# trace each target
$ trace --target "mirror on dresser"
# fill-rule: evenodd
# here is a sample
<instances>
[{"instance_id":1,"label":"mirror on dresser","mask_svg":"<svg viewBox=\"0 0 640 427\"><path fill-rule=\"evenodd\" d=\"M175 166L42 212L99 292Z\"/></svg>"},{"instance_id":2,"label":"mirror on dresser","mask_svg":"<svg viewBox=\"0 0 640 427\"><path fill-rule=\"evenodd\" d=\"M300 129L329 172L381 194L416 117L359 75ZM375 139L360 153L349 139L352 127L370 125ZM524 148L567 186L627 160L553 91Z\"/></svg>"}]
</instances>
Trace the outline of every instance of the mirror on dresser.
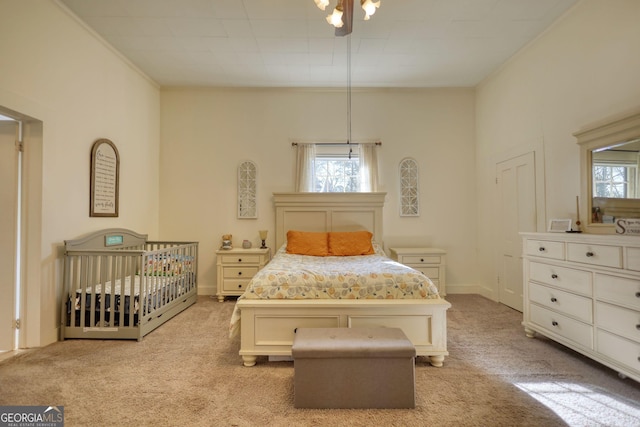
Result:
<instances>
[{"instance_id":1,"label":"mirror on dresser","mask_svg":"<svg viewBox=\"0 0 640 427\"><path fill-rule=\"evenodd\" d=\"M631 113L594 124L573 134L580 145L581 179L581 202L580 211L587 213L581 218L585 232L604 234L615 233L614 218L640 218L640 108Z\"/></svg>"}]
</instances>

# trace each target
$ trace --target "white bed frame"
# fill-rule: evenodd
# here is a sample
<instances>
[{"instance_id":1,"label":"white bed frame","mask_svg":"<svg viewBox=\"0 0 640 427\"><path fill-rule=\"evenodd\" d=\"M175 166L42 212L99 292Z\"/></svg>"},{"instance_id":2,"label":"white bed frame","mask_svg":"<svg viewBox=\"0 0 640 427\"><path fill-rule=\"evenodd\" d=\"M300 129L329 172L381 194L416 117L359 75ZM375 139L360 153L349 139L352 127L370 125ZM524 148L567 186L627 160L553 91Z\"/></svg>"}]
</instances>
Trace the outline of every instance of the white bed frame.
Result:
<instances>
[{"instance_id":1,"label":"white bed frame","mask_svg":"<svg viewBox=\"0 0 640 427\"><path fill-rule=\"evenodd\" d=\"M417 355L429 357L431 364L438 367L443 365L444 357L448 355L447 346L446 312L451 305L443 299L406 300L256 300L242 299L237 302L241 315L241 347L239 353L242 357L245 366L254 366L258 356L290 356L294 335L297 328L358 327L400 327L416 347ZM309 231L350 231L366 229L373 233L375 241L382 244L382 212L386 193L274 193L274 202L276 210L276 251L285 241L287 231L291 229Z\"/></svg>"}]
</instances>

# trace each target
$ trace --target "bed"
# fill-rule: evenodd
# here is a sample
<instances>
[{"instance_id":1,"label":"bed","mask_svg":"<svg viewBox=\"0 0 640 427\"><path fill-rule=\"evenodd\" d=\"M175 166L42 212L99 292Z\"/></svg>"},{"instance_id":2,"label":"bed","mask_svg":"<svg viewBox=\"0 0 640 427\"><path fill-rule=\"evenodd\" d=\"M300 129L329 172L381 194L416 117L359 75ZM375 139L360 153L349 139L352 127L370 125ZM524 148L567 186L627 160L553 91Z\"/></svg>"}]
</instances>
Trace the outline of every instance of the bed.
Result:
<instances>
[{"instance_id":1,"label":"bed","mask_svg":"<svg viewBox=\"0 0 640 427\"><path fill-rule=\"evenodd\" d=\"M240 334L240 354L246 367L255 365L258 356L289 357L296 328L363 327L400 327L416 347L417 355L428 357L431 364L438 367L443 365L444 357L448 355L446 333L446 312L451 305L437 294L437 290L429 280L418 272L394 262L378 249L375 254L367 255L368 263L379 266L383 262L388 263L413 281L420 281L404 296L386 294L395 292L405 284L396 281L396 291L382 291L377 295L360 295L361 289L333 298L320 291L307 291L304 299L299 294L286 295L291 286L269 288L264 284L299 261L280 259L288 231L330 232L370 231L373 241L382 247L382 215L385 193L273 193L276 212L276 256L265 268L256 274L236 303L230 324L230 335ZM347 262L339 256L340 260L325 260L322 262ZM382 257L375 262L369 256ZM332 265L333 271L341 269Z\"/></svg>"},{"instance_id":2,"label":"bed","mask_svg":"<svg viewBox=\"0 0 640 427\"><path fill-rule=\"evenodd\" d=\"M127 229L113 228L95 232L79 239L65 240L63 294L61 321L61 338L126 339L140 339L197 301L197 268L198 242L148 241L147 236Z\"/></svg>"}]
</instances>

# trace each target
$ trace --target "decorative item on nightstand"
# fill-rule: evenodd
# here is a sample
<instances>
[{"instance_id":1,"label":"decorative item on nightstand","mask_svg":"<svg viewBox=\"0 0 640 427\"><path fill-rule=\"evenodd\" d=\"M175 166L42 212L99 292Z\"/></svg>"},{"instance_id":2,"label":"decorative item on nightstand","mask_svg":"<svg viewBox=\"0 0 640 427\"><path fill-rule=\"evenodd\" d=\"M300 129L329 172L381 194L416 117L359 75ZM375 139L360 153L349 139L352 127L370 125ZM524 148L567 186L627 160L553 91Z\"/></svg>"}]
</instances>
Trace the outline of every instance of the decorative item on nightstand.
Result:
<instances>
[{"instance_id":1,"label":"decorative item on nightstand","mask_svg":"<svg viewBox=\"0 0 640 427\"><path fill-rule=\"evenodd\" d=\"M259 232L260 238L262 242L261 249L266 249L266 240L268 232L268 230L259 230Z\"/></svg>"},{"instance_id":2,"label":"decorative item on nightstand","mask_svg":"<svg viewBox=\"0 0 640 427\"><path fill-rule=\"evenodd\" d=\"M230 234L224 234L226 235L222 235L222 244L221 249L228 250L232 249L232 235Z\"/></svg>"},{"instance_id":3,"label":"decorative item on nightstand","mask_svg":"<svg viewBox=\"0 0 640 427\"><path fill-rule=\"evenodd\" d=\"M414 248L398 248L390 247L390 252L391 258L409 267L416 269L428 277L438 289L440 295L445 297L446 293L445 266L446 268L446 253L443 249L435 248L418 247Z\"/></svg>"}]
</instances>

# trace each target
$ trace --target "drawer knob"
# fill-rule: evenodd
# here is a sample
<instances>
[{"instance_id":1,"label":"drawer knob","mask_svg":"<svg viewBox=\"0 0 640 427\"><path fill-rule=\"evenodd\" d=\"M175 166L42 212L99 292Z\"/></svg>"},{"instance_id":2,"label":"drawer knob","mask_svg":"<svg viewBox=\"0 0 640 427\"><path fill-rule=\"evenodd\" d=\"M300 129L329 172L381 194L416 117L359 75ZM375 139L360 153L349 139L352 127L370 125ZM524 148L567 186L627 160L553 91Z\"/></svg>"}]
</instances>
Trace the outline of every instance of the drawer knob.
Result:
<instances>
[{"instance_id":1,"label":"drawer knob","mask_svg":"<svg viewBox=\"0 0 640 427\"><path fill-rule=\"evenodd\" d=\"M241 276L242 274L242 272L238 272L238 276Z\"/></svg>"},{"instance_id":2,"label":"drawer knob","mask_svg":"<svg viewBox=\"0 0 640 427\"><path fill-rule=\"evenodd\" d=\"M594 255L594 253L592 252L586 252L586 256L589 257L593 257Z\"/></svg>"},{"instance_id":3,"label":"drawer knob","mask_svg":"<svg viewBox=\"0 0 640 427\"><path fill-rule=\"evenodd\" d=\"M240 259L239 257L238 262L241 263L242 261L241 257Z\"/></svg>"},{"instance_id":4,"label":"drawer knob","mask_svg":"<svg viewBox=\"0 0 640 427\"><path fill-rule=\"evenodd\" d=\"M636 292L635 295L637 298L640 298L640 292Z\"/></svg>"},{"instance_id":5,"label":"drawer knob","mask_svg":"<svg viewBox=\"0 0 640 427\"><path fill-rule=\"evenodd\" d=\"M557 298L553 297L552 296L550 300L552 300L550 301L554 303L557 302Z\"/></svg>"},{"instance_id":6,"label":"drawer knob","mask_svg":"<svg viewBox=\"0 0 640 427\"><path fill-rule=\"evenodd\" d=\"M539 251L541 252L545 252L546 250L546 248L544 247L539 247Z\"/></svg>"},{"instance_id":7,"label":"drawer knob","mask_svg":"<svg viewBox=\"0 0 640 427\"><path fill-rule=\"evenodd\" d=\"M424 259L422 258L421 257L420 262L424 262Z\"/></svg>"},{"instance_id":8,"label":"drawer knob","mask_svg":"<svg viewBox=\"0 0 640 427\"><path fill-rule=\"evenodd\" d=\"M557 279L558 277L558 275L556 274L552 274L551 277L553 279Z\"/></svg>"},{"instance_id":9,"label":"drawer knob","mask_svg":"<svg viewBox=\"0 0 640 427\"><path fill-rule=\"evenodd\" d=\"M239 284L238 287L240 289L242 289L242 284Z\"/></svg>"},{"instance_id":10,"label":"drawer knob","mask_svg":"<svg viewBox=\"0 0 640 427\"><path fill-rule=\"evenodd\" d=\"M558 322L556 321L552 321L552 325L554 326L558 326Z\"/></svg>"}]
</instances>

